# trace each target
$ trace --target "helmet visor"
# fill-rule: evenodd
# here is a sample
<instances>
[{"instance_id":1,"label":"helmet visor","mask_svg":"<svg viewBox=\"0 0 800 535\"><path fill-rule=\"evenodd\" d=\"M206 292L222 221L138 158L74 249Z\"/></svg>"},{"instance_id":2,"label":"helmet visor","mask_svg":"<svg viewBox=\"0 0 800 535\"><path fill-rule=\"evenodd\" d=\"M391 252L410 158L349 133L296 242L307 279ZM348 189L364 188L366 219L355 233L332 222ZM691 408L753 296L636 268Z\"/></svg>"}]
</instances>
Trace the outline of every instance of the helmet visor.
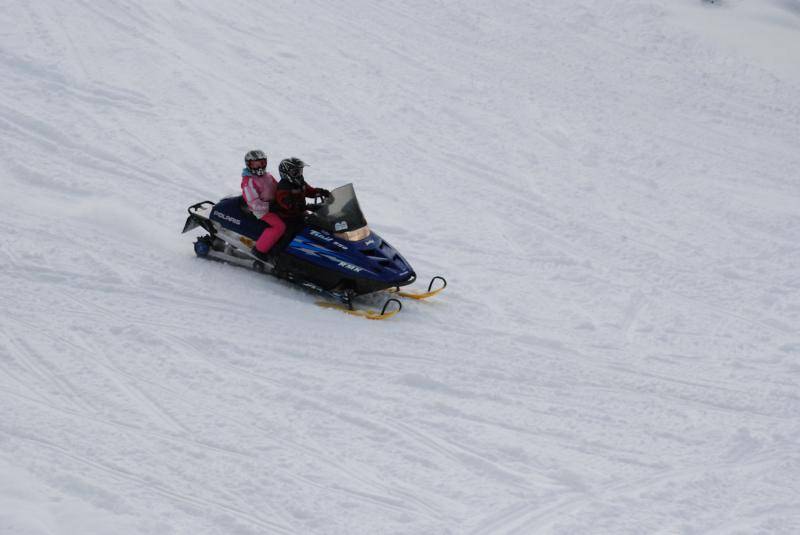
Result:
<instances>
[{"instance_id":1,"label":"helmet visor","mask_svg":"<svg viewBox=\"0 0 800 535\"><path fill-rule=\"evenodd\" d=\"M257 160L252 160L248 161L248 168L254 170L261 169L265 169L267 165L267 160L265 159L255 159Z\"/></svg>"}]
</instances>

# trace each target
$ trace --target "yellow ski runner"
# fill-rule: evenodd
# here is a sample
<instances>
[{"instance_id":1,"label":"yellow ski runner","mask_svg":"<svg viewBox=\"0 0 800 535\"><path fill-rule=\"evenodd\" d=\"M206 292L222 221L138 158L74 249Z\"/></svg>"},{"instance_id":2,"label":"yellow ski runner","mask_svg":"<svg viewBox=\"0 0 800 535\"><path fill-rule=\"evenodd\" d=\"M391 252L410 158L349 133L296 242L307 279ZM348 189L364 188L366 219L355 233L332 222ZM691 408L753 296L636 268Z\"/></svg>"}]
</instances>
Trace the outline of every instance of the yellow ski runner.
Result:
<instances>
[{"instance_id":1,"label":"yellow ski runner","mask_svg":"<svg viewBox=\"0 0 800 535\"><path fill-rule=\"evenodd\" d=\"M352 315L371 320L383 320L395 316L402 308L402 303L397 298L389 298L384 304L380 311L369 309L363 309L355 308L346 302L341 302L317 301L316 304L323 308L334 309ZM423 300L432 297L436 295L446 288L447 282L442 276L436 276L431 279L427 292L404 291L397 287L385 290L390 294L417 300ZM441 287L433 290L433 286L437 279L442 283ZM387 311L390 303L395 303L397 307L392 310Z\"/></svg>"},{"instance_id":2,"label":"yellow ski runner","mask_svg":"<svg viewBox=\"0 0 800 535\"><path fill-rule=\"evenodd\" d=\"M323 308L333 309L341 311L348 314L371 320L383 320L394 316L402 309L402 305L397 299L389 299L384 305L382 310L379 312L374 310L364 309L352 309L345 304L341 303L335 303L324 301L317 301L316 304ZM390 302L393 302L397 304L397 308L387 312L387 308Z\"/></svg>"},{"instance_id":3,"label":"yellow ski runner","mask_svg":"<svg viewBox=\"0 0 800 535\"><path fill-rule=\"evenodd\" d=\"M400 296L419 300L426 299L436 295L447 287L447 282L443 277L437 276L431 279L427 292L421 292L405 291L395 288L387 290L388 292L396 294ZM433 284L437 279L442 281L443 285L439 288L435 290L432 290Z\"/></svg>"}]
</instances>

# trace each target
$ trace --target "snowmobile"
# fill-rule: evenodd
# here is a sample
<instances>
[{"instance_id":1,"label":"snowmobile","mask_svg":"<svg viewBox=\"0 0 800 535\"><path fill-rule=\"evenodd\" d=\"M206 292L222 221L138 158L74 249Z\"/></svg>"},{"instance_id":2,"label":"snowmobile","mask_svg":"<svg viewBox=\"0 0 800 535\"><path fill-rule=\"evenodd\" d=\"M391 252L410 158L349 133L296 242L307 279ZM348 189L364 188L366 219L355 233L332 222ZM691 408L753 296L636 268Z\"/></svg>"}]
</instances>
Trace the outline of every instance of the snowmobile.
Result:
<instances>
[{"instance_id":1,"label":"snowmobile","mask_svg":"<svg viewBox=\"0 0 800 535\"><path fill-rule=\"evenodd\" d=\"M402 287L412 284L417 278L415 271L397 250L369 228L361 210L352 183L335 189L324 199L315 199L302 223L286 231L284 238L273 248L279 251L270 255L268 260L259 259L250 251L267 225L251 213L241 195L226 197L215 203L207 200L189 206L183 233L201 226L208 234L198 237L193 246L197 256L242 266L286 280L327 297L333 301L317 302L320 306L334 308L370 319L385 319L402 310L402 303L394 296L423 299L434 296L446 287L447 281L441 276L432 277L426 292L403 291ZM379 312L355 308L355 297L389 291L393 296L386 300Z\"/></svg>"}]
</instances>

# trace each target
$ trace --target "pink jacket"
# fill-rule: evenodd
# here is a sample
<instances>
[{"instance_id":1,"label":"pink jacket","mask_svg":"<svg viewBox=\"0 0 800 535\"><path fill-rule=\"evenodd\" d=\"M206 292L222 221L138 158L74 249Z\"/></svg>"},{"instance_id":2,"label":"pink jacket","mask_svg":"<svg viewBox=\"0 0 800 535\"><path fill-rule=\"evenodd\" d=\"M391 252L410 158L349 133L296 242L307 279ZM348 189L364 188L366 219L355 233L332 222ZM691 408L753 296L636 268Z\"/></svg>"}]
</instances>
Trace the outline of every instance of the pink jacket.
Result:
<instances>
[{"instance_id":1,"label":"pink jacket","mask_svg":"<svg viewBox=\"0 0 800 535\"><path fill-rule=\"evenodd\" d=\"M252 174L249 169L243 169L241 186L244 198L248 206L256 217L260 219L269 212L270 202L274 200L277 186L277 182L273 175L268 172L261 176Z\"/></svg>"}]
</instances>

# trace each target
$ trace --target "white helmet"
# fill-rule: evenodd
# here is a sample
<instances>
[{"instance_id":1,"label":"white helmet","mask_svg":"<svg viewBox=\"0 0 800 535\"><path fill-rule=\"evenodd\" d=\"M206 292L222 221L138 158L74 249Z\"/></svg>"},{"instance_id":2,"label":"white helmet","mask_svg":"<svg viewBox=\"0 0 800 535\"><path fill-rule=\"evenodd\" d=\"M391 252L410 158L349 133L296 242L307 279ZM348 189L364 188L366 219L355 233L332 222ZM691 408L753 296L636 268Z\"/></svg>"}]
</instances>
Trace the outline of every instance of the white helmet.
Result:
<instances>
[{"instance_id":1,"label":"white helmet","mask_svg":"<svg viewBox=\"0 0 800 535\"><path fill-rule=\"evenodd\" d=\"M260 176L266 174L267 162L267 155L261 150L251 150L246 153L244 159L247 169L251 171L252 173Z\"/></svg>"}]
</instances>

